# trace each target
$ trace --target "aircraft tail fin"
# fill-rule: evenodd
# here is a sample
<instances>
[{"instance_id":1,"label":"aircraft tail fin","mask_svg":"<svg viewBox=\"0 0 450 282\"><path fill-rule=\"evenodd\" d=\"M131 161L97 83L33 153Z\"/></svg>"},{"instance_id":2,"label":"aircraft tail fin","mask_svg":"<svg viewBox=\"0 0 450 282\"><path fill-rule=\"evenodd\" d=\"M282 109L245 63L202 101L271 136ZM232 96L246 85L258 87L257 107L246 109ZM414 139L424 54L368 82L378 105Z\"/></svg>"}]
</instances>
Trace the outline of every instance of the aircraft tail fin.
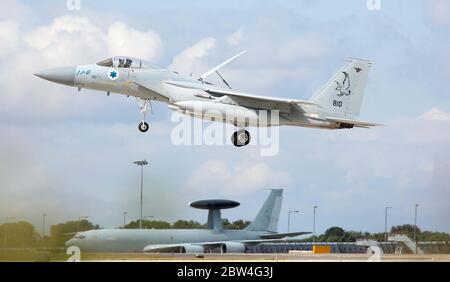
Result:
<instances>
[{"instance_id":1,"label":"aircraft tail fin","mask_svg":"<svg viewBox=\"0 0 450 282\"><path fill-rule=\"evenodd\" d=\"M264 203L262 207L253 221L245 230L252 231L262 231L277 232L280 213L281 209L283 189L272 189L270 194Z\"/></svg>"},{"instance_id":2,"label":"aircraft tail fin","mask_svg":"<svg viewBox=\"0 0 450 282\"><path fill-rule=\"evenodd\" d=\"M310 100L312 102L321 106L322 110L328 114L335 117L351 119L357 119L359 116L366 86L369 70L372 65L371 61L363 59L351 58L346 59L347 64L336 73Z\"/></svg>"}]
</instances>

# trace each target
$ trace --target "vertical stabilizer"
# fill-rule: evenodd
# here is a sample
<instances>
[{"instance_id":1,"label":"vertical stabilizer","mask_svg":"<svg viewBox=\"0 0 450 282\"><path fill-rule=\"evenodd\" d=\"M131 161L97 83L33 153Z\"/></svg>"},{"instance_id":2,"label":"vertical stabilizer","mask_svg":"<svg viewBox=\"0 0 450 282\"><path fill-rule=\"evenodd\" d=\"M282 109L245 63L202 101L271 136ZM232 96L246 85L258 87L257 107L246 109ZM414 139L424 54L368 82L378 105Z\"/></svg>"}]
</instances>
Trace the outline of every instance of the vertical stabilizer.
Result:
<instances>
[{"instance_id":1,"label":"vertical stabilizer","mask_svg":"<svg viewBox=\"0 0 450 282\"><path fill-rule=\"evenodd\" d=\"M349 58L346 65L342 68L312 97L310 101L321 106L321 109L329 116L348 119L358 119L363 101L364 93L367 83L369 70L372 64L371 61L362 59Z\"/></svg>"},{"instance_id":2,"label":"vertical stabilizer","mask_svg":"<svg viewBox=\"0 0 450 282\"><path fill-rule=\"evenodd\" d=\"M244 230L255 231L262 231L277 232L280 213L281 209L283 189L273 189L261 208L253 222Z\"/></svg>"}]
</instances>

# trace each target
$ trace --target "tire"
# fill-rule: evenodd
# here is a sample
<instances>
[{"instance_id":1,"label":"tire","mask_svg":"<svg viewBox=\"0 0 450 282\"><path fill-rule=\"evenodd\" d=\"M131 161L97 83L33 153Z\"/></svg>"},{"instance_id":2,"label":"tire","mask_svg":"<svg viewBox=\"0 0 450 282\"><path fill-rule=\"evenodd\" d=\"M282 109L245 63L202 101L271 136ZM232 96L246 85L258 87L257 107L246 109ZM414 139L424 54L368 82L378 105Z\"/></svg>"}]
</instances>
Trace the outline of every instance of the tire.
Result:
<instances>
[{"instance_id":1,"label":"tire","mask_svg":"<svg viewBox=\"0 0 450 282\"><path fill-rule=\"evenodd\" d=\"M148 123L144 121L140 123L138 127L141 132L144 133L148 131L149 129L150 128Z\"/></svg>"},{"instance_id":2,"label":"tire","mask_svg":"<svg viewBox=\"0 0 450 282\"><path fill-rule=\"evenodd\" d=\"M246 130L242 130L235 132L232 137L232 141L234 145L234 146L239 147L247 146L250 143L251 139L250 133Z\"/></svg>"}]
</instances>

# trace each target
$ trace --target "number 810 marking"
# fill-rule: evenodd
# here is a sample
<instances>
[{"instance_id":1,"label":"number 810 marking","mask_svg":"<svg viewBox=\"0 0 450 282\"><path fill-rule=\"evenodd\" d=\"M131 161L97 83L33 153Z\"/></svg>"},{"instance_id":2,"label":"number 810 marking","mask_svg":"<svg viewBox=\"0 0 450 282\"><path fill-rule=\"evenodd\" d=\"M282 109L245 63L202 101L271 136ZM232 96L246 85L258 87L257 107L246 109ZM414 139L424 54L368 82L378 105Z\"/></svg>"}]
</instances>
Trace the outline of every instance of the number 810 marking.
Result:
<instances>
[{"instance_id":1,"label":"number 810 marking","mask_svg":"<svg viewBox=\"0 0 450 282\"><path fill-rule=\"evenodd\" d=\"M343 106L343 102L341 101L333 100L333 106L336 107L342 107Z\"/></svg>"}]
</instances>

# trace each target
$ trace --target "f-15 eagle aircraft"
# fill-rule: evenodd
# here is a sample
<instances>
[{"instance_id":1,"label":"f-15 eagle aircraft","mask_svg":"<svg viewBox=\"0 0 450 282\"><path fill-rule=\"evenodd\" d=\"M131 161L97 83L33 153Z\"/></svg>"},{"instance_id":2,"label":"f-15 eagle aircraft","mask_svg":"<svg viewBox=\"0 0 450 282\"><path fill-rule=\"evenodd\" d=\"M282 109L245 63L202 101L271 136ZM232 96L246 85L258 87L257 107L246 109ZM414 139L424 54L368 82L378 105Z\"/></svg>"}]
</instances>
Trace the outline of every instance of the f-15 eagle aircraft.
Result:
<instances>
[{"instance_id":1,"label":"f-15 eagle aircraft","mask_svg":"<svg viewBox=\"0 0 450 282\"><path fill-rule=\"evenodd\" d=\"M232 135L232 143L238 147L249 145L251 139L250 134L246 129L251 126L278 126L283 125L330 129L349 129L354 127L367 128L379 125L374 123L359 120L359 116L371 62L363 59L349 58L345 66L341 69L308 101L255 95L232 90L229 84L218 71L243 54L244 51L203 74L197 79L155 66L140 59L128 57L118 57L110 58L95 64L50 69L34 74L39 77L60 84L77 87L79 91L83 88L108 92L108 96L112 93L117 93L138 98L143 118L139 125L139 130L146 133L149 129L149 125L146 121L146 115L152 101L158 101L168 103L170 109L198 118L234 124L239 129ZM206 81L213 74L217 74L226 86L220 87ZM267 111L275 112L279 114L277 119L268 119Z\"/></svg>"},{"instance_id":2,"label":"f-15 eagle aircraft","mask_svg":"<svg viewBox=\"0 0 450 282\"><path fill-rule=\"evenodd\" d=\"M121 252L176 253L201 253L218 251L224 253L244 253L247 247L263 243L280 242L293 242L299 239L286 239L311 233L309 232L277 233L278 224L282 201L283 189L273 189L268 197L253 222L243 230L224 230L221 214L221 209L227 209L239 206L238 202L226 200L204 200L190 203L190 207L209 210L208 217L207 229L184 229L180 230L172 229L161 230L149 229L134 230L128 229L110 229L81 232L75 235L66 245L79 247L82 252Z\"/></svg>"}]
</instances>

